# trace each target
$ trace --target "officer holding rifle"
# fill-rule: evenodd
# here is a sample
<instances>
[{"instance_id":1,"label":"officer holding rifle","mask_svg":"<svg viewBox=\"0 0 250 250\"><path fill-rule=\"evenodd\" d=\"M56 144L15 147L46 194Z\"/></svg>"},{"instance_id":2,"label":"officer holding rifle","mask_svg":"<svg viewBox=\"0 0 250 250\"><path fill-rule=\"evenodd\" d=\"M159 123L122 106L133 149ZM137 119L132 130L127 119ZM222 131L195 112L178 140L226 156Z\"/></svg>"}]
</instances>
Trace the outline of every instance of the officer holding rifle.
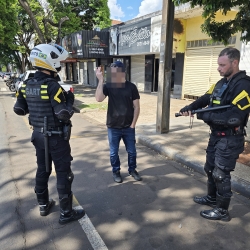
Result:
<instances>
[{"instance_id":1,"label":"officer holding rifle","mask_svg":"<svg viewBox=\"0 0 250 250\"><path fill-rule=\"evenodd\" d=\"M17 100L14 108L14 112L19 115L25 115L29 113L29 122L33 127L33 131L31 140L36 149L37 163L35 190L40 211L40 216L47 216L51 208L54 204L54 200L49 199L48 182L51 172L52 160L55 167L57 182L57 189L59 197L60 207L60 213L59 224L65 224L79 219L85 215L84 210L76 210L72 209L72 193L71 188L74 176L71 170L71 162L73 159L71 155L71 150L69 142L70 136L71 124L70 119L74 112L73 110L74 96L73 92L65 92L57 81L57 73L61 70L60 61L65 60L68 56L68 52L63 48L55 44L40 44L33 48L30 55L30 59L33 66L38 70L32 79L25 81L17 93Z\"/></svg>"},{"instance_id":2,"label":"officer holding rifle","mask_svg":"<svg viewBox=\"0 0 250 250\"><path fill-rule=\"evenodd\" d=\"M194 202L212 207L212 209L200 211L200 215L206 219L213 220L217 220L230 221L230 216L228 210L232 194L231 187L231 171L234 171L237 159L244 149L244 145L245 127L247 123L250 110L250 77L247 76L245 71L239 71L240 52L234 48L225 48L220 53L218 59L218 71L223 78L215 84L201 97L189 105L180 110L180 115L187 116L193 116L194 113L197 113L197 119L202 120L210 126L211 133L206 151L206 162L204 168L207 175L207 195L202 197L194 196ZM209 110L198 110L207 106ZM220 109L220 105L225 107Z\"/></svg>"}]
</instances>

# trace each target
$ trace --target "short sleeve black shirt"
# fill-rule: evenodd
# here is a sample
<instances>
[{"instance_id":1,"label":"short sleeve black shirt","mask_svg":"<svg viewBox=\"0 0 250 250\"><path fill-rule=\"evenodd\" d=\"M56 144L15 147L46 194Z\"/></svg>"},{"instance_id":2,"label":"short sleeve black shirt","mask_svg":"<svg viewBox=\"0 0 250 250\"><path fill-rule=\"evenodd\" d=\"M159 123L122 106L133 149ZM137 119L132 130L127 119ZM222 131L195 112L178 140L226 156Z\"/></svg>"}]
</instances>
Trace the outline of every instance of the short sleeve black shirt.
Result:
<instances>
[{"instance_id":1,"label":"short sleeve black shirt","mask_svg":"<svg viewBox=\"0 0 250 250\"><path fill-rule=\"evenodd\" d=\"M134 110L133 101L137 99L141 99L137 88L136 85L126 80L125 85L125 86L118 88L113 87L112 84L108 83L104 84L103 91L104 95L109 97L108 102L107 119L106 123L107 127L116 128L124 128L129 127L132 123L134 115Z\"/></svg>"}]
</instances>

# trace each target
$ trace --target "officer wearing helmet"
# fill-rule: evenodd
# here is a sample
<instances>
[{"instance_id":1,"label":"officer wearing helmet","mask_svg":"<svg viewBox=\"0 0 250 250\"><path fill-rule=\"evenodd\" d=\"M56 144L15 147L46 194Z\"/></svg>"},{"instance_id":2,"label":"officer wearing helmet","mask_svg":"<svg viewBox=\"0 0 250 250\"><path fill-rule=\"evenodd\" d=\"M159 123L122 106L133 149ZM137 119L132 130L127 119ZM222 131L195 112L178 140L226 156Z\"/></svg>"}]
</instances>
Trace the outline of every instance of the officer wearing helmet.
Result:
<instances>
[{"instance_id":1,"label":"officer wearing helmet","mask_svg":"<svg viewBox=\"0 0 250 250\"><path fill-rule=\"evenodd\" d=\"M33 48L30 55L30 60L33 66L38 70L32 79L25 81L17 93L17 100L14 106L14 112L18 115L24 116L29 113L29 122L33 127L33 131L31 140L36 150L37 162L37 166L35 186L35 192L36 194L41 216L47 216L51 208L55 203L54 199L49 199L48 182L51 172L52 160L54 164L57 178L57 189L59 197L60 209L60 213L59 224L65 224L79 219L85 215L84 210L77 210L72 209L72 195L71 187L74 177L71 168L71 162L73 159L71 155L71 150L68 138L63 137L63 130L64 126L71 126L70 119L74 112L73 110L74 96L72 92L65 92L56 80L57 74L60 70L60 61L65 60L68 56L68 52L60 46L55 44L40 44ZM50 133L48 137L48 152L49 172L46 168L44 136L44 117L46 117L47 123L47 128Z\"/></svg>"}]
</instances>

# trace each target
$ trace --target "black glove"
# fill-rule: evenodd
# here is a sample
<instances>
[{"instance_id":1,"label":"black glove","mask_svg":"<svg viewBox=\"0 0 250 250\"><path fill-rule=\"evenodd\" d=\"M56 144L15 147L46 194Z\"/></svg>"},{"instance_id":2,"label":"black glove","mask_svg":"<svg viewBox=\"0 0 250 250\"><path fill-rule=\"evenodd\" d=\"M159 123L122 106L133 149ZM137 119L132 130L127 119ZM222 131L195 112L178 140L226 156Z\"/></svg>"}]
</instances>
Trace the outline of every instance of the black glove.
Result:
<instances>
[{"instance_id":1,"label":"black glove","mask_svg":"<svg viewBox=\"0 0 250 250\"><path fill-rule=\"evenodd\" d=\"M188 105L186 106L179 111L179 113L182 113L187 112L192 110Z\"/></svg>"},{"instance_id":2,"label":"black glove","mask_svg":"<svg viewBox=\"0 0 250 250\"><path fill-rule=\"evenodd\" d=\"M66 103L69 104L73 105L74 103L74 98L75 100L74 94L70 91L69 91L65 93Z\"/></svg>"},{"instance_id":3,"label":"black glove","mask_svg":"<svg viewBox=\"0 0 250 250\"><path fill-rule=\"evenodd\" d=\"M211 120L212 113L210 112L200 112L202 113L197 113L197 119L202 120L207 123L208 122L212 121Z\"/></svg>"}]
</instances>

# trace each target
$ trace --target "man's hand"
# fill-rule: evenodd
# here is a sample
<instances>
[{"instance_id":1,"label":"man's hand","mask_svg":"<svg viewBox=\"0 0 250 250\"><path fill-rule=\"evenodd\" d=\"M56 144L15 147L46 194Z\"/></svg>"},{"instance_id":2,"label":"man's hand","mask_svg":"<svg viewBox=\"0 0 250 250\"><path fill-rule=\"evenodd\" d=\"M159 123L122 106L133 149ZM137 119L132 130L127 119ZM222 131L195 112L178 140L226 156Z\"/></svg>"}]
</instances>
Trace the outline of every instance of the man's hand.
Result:
<instances>
[{"instance_id":1,"label":"man's hand","mask_svg":"<svg viewBox=\"0 0 250 250\"><path fill-rule=\"evenodd\" d=\"M183 116L189 116L193 117L192 113L191 115L191 110L189 106L186 106L180 110L179 113Z\"/></svg>"},{"instance_id":2,"label":"man's hand","mask_svg":"<svg viewBox=\"0 0 250 250\"><path fill-rule=\"evenodd\" d=\"M98 79L98 80L103 82L103 73L101 69L101 67L97 67L96 70L96 76Z\"/></svg>"},{"instance_id":3,"label":"man's hand","mask_svg":"<svg viewBox=\"0 0 250 250\"><path fill-rule=\"evenodd\" d=\"M97 102L102 102L106 97L103 93L103 87L104 83L103 72L101 71L101 67L97 67L95 73L96 71L96 76L98 79L99 80L98 85L96 89L95 96Z\"/></svg>"}]
</instances>

